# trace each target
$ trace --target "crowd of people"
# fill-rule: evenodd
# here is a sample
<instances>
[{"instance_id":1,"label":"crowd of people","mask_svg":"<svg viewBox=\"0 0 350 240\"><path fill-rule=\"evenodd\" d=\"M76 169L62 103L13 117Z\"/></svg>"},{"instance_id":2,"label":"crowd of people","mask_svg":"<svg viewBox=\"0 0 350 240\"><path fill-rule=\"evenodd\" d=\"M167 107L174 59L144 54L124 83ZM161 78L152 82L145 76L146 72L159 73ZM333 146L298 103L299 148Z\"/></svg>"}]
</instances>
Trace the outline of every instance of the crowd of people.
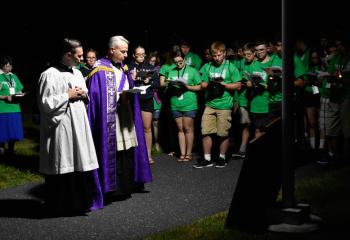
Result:
<instances>
[{"instance_id":1,"label":"crowd of people","mask_svg":"<svg viewBox=\"0 0 350 240\"><path fill-rule=\"evenodd\" d=\"M249 140L261 136L266 130L266 125L281 115L282 95L282 43L279 38L272 41L260 40L241 44L234 49L227 48L225 43L216 41L206 48L201 56L191 51L191 44L183 40L162 54L138 45L129 54L129 41L122 36L114 36L109 39L104 57L99 57L95 49L84 50L79 40L67 38L62 41L55 62L40 75L37 100L40 113L40 171L45 177L46 196L45 201L47 207L54 213L85 213L102 208L110 201L127 198L134 192L144 190L144 184L152 181L151 165L156 164L152 156L152 149L165 152L175 157L179 163L192 161L194 149L201 155L193 167L199 169L210 167L224 168L231 158L244 158ZM324 164L349 159L350 139L350 55L348 39L340 36L331 41L325 38L318 44L312 44L301 38L295 42L294 68L294 136L296 143L301 144L320 154L319 164ZM20 107L16 99L23 95L23 86L12 70L12 59L7 56L1 58L0 89L0 154L6 151L13 154L15 142L24 139Z\"/></svg>"}]
</instances>

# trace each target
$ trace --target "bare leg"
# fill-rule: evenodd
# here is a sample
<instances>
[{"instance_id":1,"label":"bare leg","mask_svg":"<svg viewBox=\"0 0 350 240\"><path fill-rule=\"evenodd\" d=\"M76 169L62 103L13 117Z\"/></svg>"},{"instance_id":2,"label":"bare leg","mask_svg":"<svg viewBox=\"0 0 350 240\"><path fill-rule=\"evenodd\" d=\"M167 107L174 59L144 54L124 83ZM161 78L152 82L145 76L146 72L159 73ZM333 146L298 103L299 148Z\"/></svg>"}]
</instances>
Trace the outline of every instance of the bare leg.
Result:
<instances>
[{"instance_id":1,"label":"bare leg","mask_svg":"<svg viewBox=\"0 0 350 240\"><path fill-rule=\"evenodd\" d=\"M208 136L204 136L202 139L203 151L204 154L211 154L212 143L212 139L211 136L207 135Z\"/></svg>"},{"instance_id":2,"label":"bare leg","mask_svg":"<svg viewBox=\"0 0 350 240\"><path fill-rule=\"evenodd\" d=\"M194 119L188 117L184 117L184 129L185 133L186 151L186 155L191 158L192 157L192 153L194 137Z\"/></svg>"},{"instance_id":3,"label":"bare leg","mask_svg":"<svg viewBox=\"0 0 350 240\"><path fill-rule=\"evenodd\" d=\"M153 122L153 126L154 140L154 144L156 151L160 151L159 138L159 122L158 120L154 120Z\"/></svg>"},{"instance_id":4,"label":"bare leg","mask_svg":"<svg viewBox=\"0 0 350 240\"><path fill-rule=\"evenodd\" d=\"M180 152L180 156L182 156L184 157L186 153L186 143L184 131L184 127L183 123L184 119L183 117L179 117L175 119L177 125L178 131L178 137Z\"/></svg>"},{"instance_id":5,"label":"bare leg","mask_svg":"<svg viewBox=\"0 0 350 240\"><path fill-rule=\"evenodd\" d=\"M147 148L148 157L151 164L153 161L151 154L152 140L152 113L150 112L141 111L142 115L143 125L145 136Z\"/></svg>"}]
</instances>

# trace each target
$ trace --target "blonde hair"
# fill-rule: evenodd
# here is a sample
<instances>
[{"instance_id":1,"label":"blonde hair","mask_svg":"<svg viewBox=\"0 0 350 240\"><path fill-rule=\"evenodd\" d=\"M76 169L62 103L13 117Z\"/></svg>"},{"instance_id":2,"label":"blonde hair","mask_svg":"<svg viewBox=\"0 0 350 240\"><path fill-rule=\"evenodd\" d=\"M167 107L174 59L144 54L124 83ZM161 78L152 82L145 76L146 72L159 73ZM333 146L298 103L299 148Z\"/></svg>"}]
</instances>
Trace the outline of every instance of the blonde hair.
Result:
<instances>
[{"instance_id":1,"label":"blonde hair","mask_svg":"<svg viewBox=\"0 0 350 240\"><path fill-rule=\"evenodd\" d=\"M214 53L221 52L225 53L226 51L226 47L224 43L219 41L217 41L213 43L212 44L210 48L210 52L213 54Z\"/></svg>"}]
</instances>

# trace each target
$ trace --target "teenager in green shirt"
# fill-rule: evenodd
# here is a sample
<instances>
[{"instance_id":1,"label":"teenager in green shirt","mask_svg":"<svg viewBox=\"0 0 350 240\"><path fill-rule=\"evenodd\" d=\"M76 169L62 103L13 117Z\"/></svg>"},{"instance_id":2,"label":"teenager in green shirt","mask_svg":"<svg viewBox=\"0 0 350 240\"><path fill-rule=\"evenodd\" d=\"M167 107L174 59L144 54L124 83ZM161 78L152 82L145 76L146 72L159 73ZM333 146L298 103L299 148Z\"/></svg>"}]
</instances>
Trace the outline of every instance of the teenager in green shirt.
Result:
<instances>
[{"instance_id":1,"label":"teenager in green shirt","mask_svg":"<svg viewBox=\"0 0 350 240\"><path fill-rule=\"evenodd\" d=\"M187 41L183 40L180 43L180 48L183 53L184 53L185 57L186 65L193 67L198 70L199 70L202 64L202 60L199 55L196 54L190 51L191 46Z\"/></svg>"},{"instance_id":2,"label":"teenager in green shirt","mask_svg":"<svg viewBox=\"0 0 350 240\"><path fill-rule=\"evenodd\" d=\"M2 72L0 75L0 154L4 153L5 149L5 143L9 144L8 145L8 152L11 154L14 150L15 142L23 139L23 130L21 112L20 106L15 100L16 94L22 93L23 86L18 78L15 74L11 72L13 64L12 58L8 56L3 56L5 57L1 57L0 65Z\"/></svg>"},{"instance_id":3,"label":"teenager in green shirt","mask_svg":"<svg viewBox=\"0 0 350 240\"><path fill-rule=\"evenodd\" d=\"M194 121L198 108L196 91L197 92L201 90L200 82L201 83L200 75L196 69L190 66L185 63L185 55L180 51L175 51L172 56L173 60L176 65L176 68L170 71L168 75L168 80L181 82L184 86L185 90L181 95L176 96L172 96L170 100L170 105L173 117L177 125L178 131L178 139L180 150L180 156L178 160L179 162L188 161L192 160L192 152L194 137Z\"/></svg>"},{"instance_id":4,"label":"teenager in green shirt","mask_svg":"<svg viewBox=\"0 0 350 240\"><path fill-rule=\"evenodd\" d=\"M226 47L224 43L218 41L213 43L210 48L213 59L213 61L204 65L201 69L200 72L202 76L202 89L206 91L205 95L206 99L204 112L202 116L202 121L201 125L202 129L202 139L204 158L192 167L198 168L209 167L214 166L211 157L211 153L213 142L211 135L216 134L220 139L220 143L219 150L220 154L218 159L216 162L216 167L221 168L227 165L225 157L229 146L229 130L231 127L231 113L234 101L233 92L239 90L241 87L241 76L236 66L226 59Z\"/></svg>"}]
</instances>

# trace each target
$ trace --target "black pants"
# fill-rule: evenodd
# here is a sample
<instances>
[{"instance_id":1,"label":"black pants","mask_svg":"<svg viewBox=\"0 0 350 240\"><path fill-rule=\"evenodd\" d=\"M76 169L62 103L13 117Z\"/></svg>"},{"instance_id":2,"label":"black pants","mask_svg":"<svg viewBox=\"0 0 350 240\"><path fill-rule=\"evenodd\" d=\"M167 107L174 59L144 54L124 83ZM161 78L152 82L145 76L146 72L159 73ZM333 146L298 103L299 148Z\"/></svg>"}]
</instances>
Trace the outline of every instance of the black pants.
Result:
<instances>
[{"instance_id":1,"label":"black pants","mask_svg":"<svg viewBox=\"0 0 350 240\"><path fill-rule=\"evenodd\" d=\"M54 214L79 214L84 213L88 211L92 205L93 201L93 176L91 170L86 172L75 172L57 175L45 175L45 204L49 211Z\"/></svg>"}]
</instances>

